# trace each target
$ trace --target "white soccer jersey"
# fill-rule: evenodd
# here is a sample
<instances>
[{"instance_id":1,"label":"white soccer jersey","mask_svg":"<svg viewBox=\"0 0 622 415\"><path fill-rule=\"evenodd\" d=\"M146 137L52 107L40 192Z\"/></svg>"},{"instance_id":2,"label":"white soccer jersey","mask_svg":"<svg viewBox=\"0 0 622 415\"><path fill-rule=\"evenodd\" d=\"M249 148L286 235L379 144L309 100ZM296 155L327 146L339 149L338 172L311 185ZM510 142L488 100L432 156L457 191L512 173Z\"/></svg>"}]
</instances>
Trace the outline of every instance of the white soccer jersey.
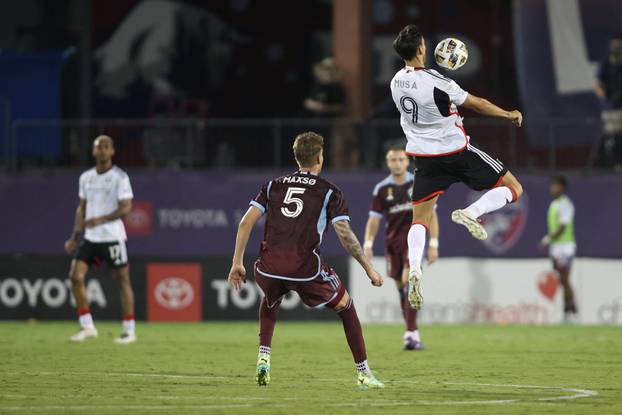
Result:
<instances>
[{"instance_id":1,"label":"white soccer jersey","mask_svg":"<svg viewBox=\"0 0 622 415\"><path fill-rule=\"evenodd\" d=\"M79 184L79 198L86 200L86 211L85 218L89 219L109 214L115 211L118 207L118 200L133 199L133 194L129 178L129 176L122 170L114 166L103 174L98 174L95 168L90 169L80 175ZM124 225L121 219L116 220L107 222L91 228L86 228L85 233L85 239L92 242L113 242L127 239Z\"/></svg>"},{"instance_id":2,"label":"white soccer jersey","mask_svg":"<svg viewBox=\"0 0 622 415\"><path fill-rule=\"evenodd\" d=\"M458 113L456 106L463 104L468 95L456 82L443 76L434 70L407 66L396 73L390 84L393 99L397 108L401 114L400 123L408 141L406 148L407 154L414 156L438 156L450 154L463 150L467 145L469 140L462 124L462 119Z\"/></svg>"}]
</instances>

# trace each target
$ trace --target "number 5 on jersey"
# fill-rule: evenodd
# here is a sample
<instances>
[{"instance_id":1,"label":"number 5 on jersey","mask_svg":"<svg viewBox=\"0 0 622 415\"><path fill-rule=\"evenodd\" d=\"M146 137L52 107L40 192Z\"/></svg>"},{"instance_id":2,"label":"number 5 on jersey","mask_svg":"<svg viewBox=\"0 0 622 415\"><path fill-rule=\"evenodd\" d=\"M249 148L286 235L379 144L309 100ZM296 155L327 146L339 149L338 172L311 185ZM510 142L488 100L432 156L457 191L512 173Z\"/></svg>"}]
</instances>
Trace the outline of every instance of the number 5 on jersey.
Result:
<instances>
[{"instance_id":1,"label":"number 5 on jersey","mask_svg":"<svg viewBox=\"0 0 622 415\"><path fill-rule=\"evenodd\" d=\"M291 187L287 189L287 191L283 203L289 206L283 207L281 209L282 214L287 217L292 218L299 216L303 209L303 200L293 196L297 195L301 195L305 192L306 188ZM294 210L290 210L290 207L294 208ZM294 204L296 206L290 206Z\"/></svg>"}]
</instances>

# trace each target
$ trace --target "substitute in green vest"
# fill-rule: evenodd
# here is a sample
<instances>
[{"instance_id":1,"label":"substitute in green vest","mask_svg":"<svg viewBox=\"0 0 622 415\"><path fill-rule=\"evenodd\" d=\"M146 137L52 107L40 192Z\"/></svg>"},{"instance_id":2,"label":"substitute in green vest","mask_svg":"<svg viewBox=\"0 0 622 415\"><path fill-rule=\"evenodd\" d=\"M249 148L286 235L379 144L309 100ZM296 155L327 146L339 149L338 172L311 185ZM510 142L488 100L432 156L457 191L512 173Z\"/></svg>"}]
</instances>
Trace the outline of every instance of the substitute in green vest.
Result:
<instances>
[{"instance_id":1,"label":"substitute in green vest","mask_svg":"<svg viewBox=\"0 0 622 415\"><path fill-rule=\"evenodd\" d=\"M549 247L549 254L553 262L554 269L558 273L564 294L564 317L566 322L572 322L576 320L577 310L574 297L574 293L569 280L572 260L576 253L576 244L574 230L574 206L569 197L565 194L567 186L567 182L565 178L561 176L557 176L552 179L549 190L554 199L551 203L548 210L548 232L542 239L540 245L543 248Z\"/></svg>"}]
</instances>

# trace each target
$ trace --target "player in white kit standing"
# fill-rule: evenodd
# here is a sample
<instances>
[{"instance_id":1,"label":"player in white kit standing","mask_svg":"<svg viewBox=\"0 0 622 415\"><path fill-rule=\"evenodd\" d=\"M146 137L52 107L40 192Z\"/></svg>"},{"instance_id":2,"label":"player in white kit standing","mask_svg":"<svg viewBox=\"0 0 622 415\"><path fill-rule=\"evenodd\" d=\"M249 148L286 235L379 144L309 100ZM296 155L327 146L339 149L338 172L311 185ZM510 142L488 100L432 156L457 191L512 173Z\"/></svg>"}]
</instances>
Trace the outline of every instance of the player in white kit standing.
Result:
<instances>
[{"instance_id":1,"label":"player in white kit standing","mask_svg":"<svg viewBox=\"0 0 622 415\"><path fill-rule=\"evenodd\" d=\"M77 251L71 264L70 275L71 283L79 314L80 331L69 339L73 342L81 342L91 338L96 338L98 334L91 315L85 288L85 278L90 266L106 263L120 287L123 316L122 335L114 341L118 344L128 344L136 342L134 310L134 296L130 281L125 229L121 218L130 212L133 193L128 175L122 170L112 164L114 149L113 141L110 137L103 135L94 139L92 153L97 165L83 173L79 180L79 203L75 217L74 229L71 238L65 242L65 250L70 253ZM78 242L83 231L85 236L82 241Z\"/></svg>"},{"instance_id":2,"label":"player in white kit standing","mask_svg":"<svg viewBox=\"0 0 622 415\"><path fill-rule=\"evenodd\" d=\"M417 179L412 192L413 220L408 236L409 262L410 266L408 299L412 307L419 310L423 302L421 261L425 244L426 235L438 197L453 183L461 182L475 190L490 189L477 201L463 210L452 211L452 221L465 226L474 238L482 240L487 238L486 229L478 222L479 217L515 201L522 195L522 186L500 161L470 144L456 106L468 108L484 115L506 119L519 127L522 122L522 115L518 110L506 111L486 100L467 93L454 81L433 70L425 68L426 45L422 34L415 25L409 25L401 30L393 44L395 50L405 63L405 67L396 73L390 84L393 99L401 115L400 122L407 140L406 154L415 157Z\"/></svg>"}]
</instances>

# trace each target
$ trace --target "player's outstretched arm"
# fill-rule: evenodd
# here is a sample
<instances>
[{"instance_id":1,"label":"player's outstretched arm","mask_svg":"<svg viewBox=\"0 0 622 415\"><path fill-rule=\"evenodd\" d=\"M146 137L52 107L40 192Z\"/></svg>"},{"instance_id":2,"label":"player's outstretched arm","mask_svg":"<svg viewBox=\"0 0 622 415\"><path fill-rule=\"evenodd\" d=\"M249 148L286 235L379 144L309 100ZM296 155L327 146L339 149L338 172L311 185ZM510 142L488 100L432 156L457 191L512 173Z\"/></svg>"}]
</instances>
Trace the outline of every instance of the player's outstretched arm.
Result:
<instances>
[{"instance_id":1,"label":"player's outstretched arm","mask_svg":"<svg viewBox=\"0 0 622 415\"><path fill-rule=\"evenodd\" d=\"M364 248L364 253L369 259L373 258L373 245L379 229L381 218L377 216L370 215L368 218L365 229Z\"/></svg>"},{"instance_id":2,"label":"player's outstretched arm","mask_svg":"<svg viewBox=\"0 0 622 415\"><path fill-rule=\"evenodd\" d=\"M373 285L380 286L383 284L383 278L373 267L369 259L365 255L357 238L350 227L349 222L345 220L341 220L334 223L333 227L343 247L352 257L358 261L366 272Z\"/></svg>"},{"instance_id":3,"label":"player's outstretched arm","mask_svg":"<svg viewBox=\"0 0 622 415\"><path fill-rule=\"evenodd\" d=\"M86 199L80 199L80 202L75 212L74 225L71 237L65 242L64 247L66 252L70 254L75 251L79 239L84 229L84 221L86 209Z\"/></svg>"},{"instance_id":4,"label":"player's outstretched arm","mask_svg":"<svg viewBox=\"0 0 622 415\"><path fill-rule=\"evenodd\" d=\"M242 283L246 281L246 271L243 264L244 253L251 233L254 226L261 217L262 213L258 208L251 205L239 223L234 253L231 267L228 278L228 282L237 290L241 287Z\"/></svg>"},{"instance_id":5,"label":"player's outstretched arm","mask_svg":"<svg viewBox=\"0 0 622 415\"><path fill-rule=\"evenodd\" d=\"M506 111L485 99L469 94L464 102L461 106L470 109L483 115L488 116L507 119L517 126L520 127L522 123L522 115L518 110Z\"/></svg>"}]
</instances>

